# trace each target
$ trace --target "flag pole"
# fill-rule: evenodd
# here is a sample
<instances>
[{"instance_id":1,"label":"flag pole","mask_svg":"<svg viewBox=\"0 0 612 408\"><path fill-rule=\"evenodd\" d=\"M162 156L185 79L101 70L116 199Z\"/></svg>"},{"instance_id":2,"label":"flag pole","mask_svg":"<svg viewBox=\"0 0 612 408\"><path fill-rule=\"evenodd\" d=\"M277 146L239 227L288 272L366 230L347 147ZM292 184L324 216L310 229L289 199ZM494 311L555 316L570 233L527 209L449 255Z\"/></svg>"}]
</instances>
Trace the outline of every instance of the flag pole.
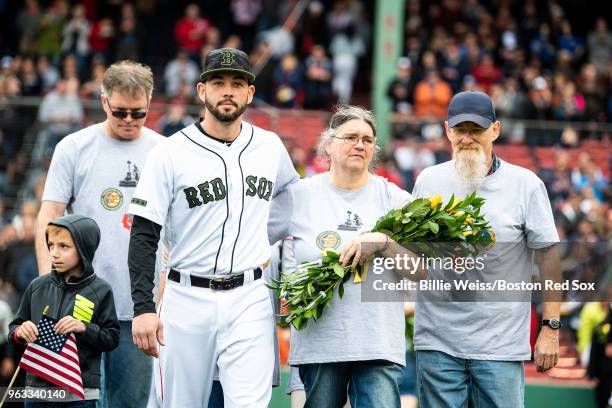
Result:
<instances>
[{"instance_id":1,"label":"flag pole","mask_svg":"<svg viewBox=\"0 0 612 408\"><path fill-rule=\"evenodd\" d=\"M20 371L20 366L18 365L12 378L5 392L1 401L0 402L0 408L1 408L5 405L4 404L9 392L13 385ZM48 305L44 308L43 313L43 315L47 315L49 310L49 305Z\"/></svg>"},{"instance_id":2,"label":"flag pole","mask_svg":"<svg viewBox=\"0 0 612 408\"><path fill-rule=\"evenodd\" d=\"M17 377L20 371L21 366L18 366L7 388L1 401L0 402L0 408L2 408L10 390L12 388L13 384Z\"/></svg>"}]
</instances>

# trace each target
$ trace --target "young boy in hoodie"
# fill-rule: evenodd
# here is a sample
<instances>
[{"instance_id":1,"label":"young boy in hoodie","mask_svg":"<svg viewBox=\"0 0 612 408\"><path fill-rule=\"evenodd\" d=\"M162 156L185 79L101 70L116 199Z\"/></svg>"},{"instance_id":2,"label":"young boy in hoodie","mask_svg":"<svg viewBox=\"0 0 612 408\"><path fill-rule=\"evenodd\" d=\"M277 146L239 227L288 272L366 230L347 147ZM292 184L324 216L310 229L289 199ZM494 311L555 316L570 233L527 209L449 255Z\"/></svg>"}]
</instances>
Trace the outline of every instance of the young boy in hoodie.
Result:
<instances>
[{"instance_id":1,"label":"young boy in hoodie","mask_svg":"<svg viewBox=\"0 0 612 408\"><path fill-rule=\"evenodd\" d=\"M37 326L42 317L44 308L49 305L48 316L59 320L53 329L60 335L75 333L85 397L85 401L74 395L69 393L63 406L94 407L99 396L100 380L100 361L101 353L111 351L118 346L120 325L116 314L111 286L101 278L95 275L92 265L92 261L100 240L100 229L94 220L80 215L69 215L51 221L46 230L46 241L52 259L53 267L51 272L33 280L26 289L16 316L9 326L9 340L17 344L22 344L36 341L39 333ZM27 372L26 385L31 388L47 388L56 386L42 378ZM26 407L46 407L48 403L42 402L26 402Z\"/></svg>"}]
</instances>

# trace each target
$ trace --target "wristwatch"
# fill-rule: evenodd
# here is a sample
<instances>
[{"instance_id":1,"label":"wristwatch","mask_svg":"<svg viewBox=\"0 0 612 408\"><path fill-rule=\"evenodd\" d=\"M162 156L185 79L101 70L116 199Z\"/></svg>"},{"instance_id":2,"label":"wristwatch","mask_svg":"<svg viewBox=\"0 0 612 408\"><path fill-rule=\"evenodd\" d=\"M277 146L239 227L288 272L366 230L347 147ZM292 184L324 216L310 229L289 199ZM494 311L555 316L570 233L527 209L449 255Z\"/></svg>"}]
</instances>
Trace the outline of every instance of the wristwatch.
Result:
<instances>
[{"instance_id":1,"label":"wristwatch","mask_svg":"<svg viewBox=\"0 0 612 408\"><path fill-rule=\"evenodd\" d=\"M548 319L542 320L542 326L547 326L552 329L554 330L558 330L561 326L561 324L559 320L554 318L553 319L547 320Z\"/></svg>"}]
</instances>

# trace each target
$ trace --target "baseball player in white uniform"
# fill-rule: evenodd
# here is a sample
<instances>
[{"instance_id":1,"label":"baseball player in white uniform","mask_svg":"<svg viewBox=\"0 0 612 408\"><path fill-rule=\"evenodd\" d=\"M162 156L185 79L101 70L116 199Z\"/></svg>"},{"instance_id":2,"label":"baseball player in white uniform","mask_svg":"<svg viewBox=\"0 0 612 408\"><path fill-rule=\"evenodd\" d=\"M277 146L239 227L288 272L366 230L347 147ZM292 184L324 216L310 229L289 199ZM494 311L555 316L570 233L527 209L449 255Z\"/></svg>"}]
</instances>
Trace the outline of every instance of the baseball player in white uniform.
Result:
<instances>
[{"instance_id":1,"label":"baseball player in white uniform","mask_svg":"<svg viewBox=\"0 0 612 408\"><path fill-rule=\"evenodd\" d=\"M274 356L272 307L262 277L271 253L266 230L271 199L298 178L287 152L278 136L241 120L247 105L252 101L255 89L252 84L255 78L245 53L236 49L222 48L208 53L197 89L200 98L205 104L205 116L203 120L185 128L163 141L150 153L129 209L134 216L128 259L134 304L133 341L146 354L159 356L160 392L163 407L207 407L216 366L223 389L225 407L267 407L271 397ZM168 279L158 315L153 300L154 253L162 225L170 251Z\"/></svg>"}]
</instances>

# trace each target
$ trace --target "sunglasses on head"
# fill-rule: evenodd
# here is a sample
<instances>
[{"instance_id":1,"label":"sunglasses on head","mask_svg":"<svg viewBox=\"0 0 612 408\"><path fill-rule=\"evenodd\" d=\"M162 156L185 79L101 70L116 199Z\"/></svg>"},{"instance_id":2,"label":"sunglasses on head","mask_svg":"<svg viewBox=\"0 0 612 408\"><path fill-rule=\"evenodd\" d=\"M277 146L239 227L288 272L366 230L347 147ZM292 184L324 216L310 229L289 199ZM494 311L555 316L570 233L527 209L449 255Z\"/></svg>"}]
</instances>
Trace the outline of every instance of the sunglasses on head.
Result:
<instances>
[{"instance_id":1,"label":"sunglasses on head","mask_svg":"<svg viewBox=\"0 0 612 408\"><path fill-rule=\"evenodd\" d=\"M126 119L129 115L132 119L137 120L145 118L148 112L149 111L137 111L117 110L113 110L108 99L109 98L105 98L106 102L113 117L120 119Z\"/></svg>"}]
</instances>

